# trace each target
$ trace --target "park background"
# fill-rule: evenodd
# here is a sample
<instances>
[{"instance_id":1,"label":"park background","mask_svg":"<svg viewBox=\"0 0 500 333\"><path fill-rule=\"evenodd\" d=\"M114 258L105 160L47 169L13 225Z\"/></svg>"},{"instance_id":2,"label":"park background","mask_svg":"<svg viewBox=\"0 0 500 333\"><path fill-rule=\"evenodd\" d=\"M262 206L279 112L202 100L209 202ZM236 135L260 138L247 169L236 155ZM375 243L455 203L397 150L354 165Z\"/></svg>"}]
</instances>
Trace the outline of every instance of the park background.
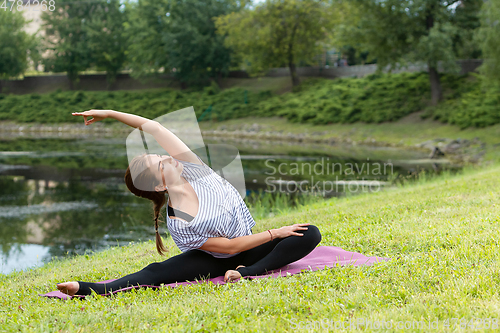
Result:
<instances>
[{"instance_id":1,"label":"park background","mask_svg":"<svg viewBox=\"0 0 500 333\"><path fill-rule=\"evenodd\" d=\"M500 1L289 0L251 1L214 0L106 1L0 1L0 305L0 330L174 330L183 331L246 330L253 331L294 330L294 324L362 318L415 321L458 318L462 329L489 329L499 312L498 211L500 144ZM229 143L240 149L247 187L246 202L258 224L254 232L307 221L321 227L324 245L340 246L346 250L398 259L371 267L343 267L271 281L244 282L225 287L196 286L158 292L139 291L108 298L92 297L88 303L56 302L36 296L54 289L55 283L64 280L102 280L119 277L162 258L154 252L151 204L128 194L122 179L127 165L125 138L132 129L108 120L86 127L71 112L107 108L152 118L193 105L206 143ZM300 193L293 184L313 178L335 184L335 190ZM332 174L318 174L306 167L327 160L343 167ZM283 175L266 176L270 163L286 165ZM171 255L179 253L163 224L162 231ZM380 165L391 164L390 172L373 172ZM300 174L291 172L293 162L302 167ZM450 321L442 330L455 329ZM349 164L358 168L347 173Z\"/></svg>"}]
</instances>

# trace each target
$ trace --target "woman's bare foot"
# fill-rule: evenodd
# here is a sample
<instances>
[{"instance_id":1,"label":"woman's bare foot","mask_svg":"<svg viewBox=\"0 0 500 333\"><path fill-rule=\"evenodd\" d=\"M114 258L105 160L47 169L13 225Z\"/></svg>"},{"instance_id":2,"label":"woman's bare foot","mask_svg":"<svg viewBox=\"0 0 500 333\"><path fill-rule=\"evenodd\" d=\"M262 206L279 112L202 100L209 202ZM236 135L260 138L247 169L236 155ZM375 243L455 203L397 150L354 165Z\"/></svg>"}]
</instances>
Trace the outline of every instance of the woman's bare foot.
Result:
<instances>
[{"instance_id":1,"label":"woman's bare foot","mask_svg":"<svg viewBox=\"0 0 500 333\"><path fill-rule=\"evenodd\" d=\"M241 278L241 274L238 271L234 270L228 270L225 274L224 278L224 282L231 282L240 278Z\"/></svg>"},{"instance_id":2,"label":"woman's bare foot","mask_svg":"<svg viewBox=\"0 0 500 333\"><path fill-rule=\"evenodd\" d=\"M230 282L234 280L236 280L242 277L240 273L237 271L236 271L237 269L241 267L246 267L242 265L240 265L236 267L236 270L229 270L226 273L224 279L225 282Z\"/></svg>"},{"instance_id":3,"label":"woman's bare foot","mask_svg":"<svg viewBox=\"0 0 500 333\"><path fill-rule=\"evenodd\" d=\"M77 282L64 282L66 283L61 283L57 284L57 289L63 293L68 294L66 295L74 296L79 289L79 283Z\"/></svg>"}]
</instances>

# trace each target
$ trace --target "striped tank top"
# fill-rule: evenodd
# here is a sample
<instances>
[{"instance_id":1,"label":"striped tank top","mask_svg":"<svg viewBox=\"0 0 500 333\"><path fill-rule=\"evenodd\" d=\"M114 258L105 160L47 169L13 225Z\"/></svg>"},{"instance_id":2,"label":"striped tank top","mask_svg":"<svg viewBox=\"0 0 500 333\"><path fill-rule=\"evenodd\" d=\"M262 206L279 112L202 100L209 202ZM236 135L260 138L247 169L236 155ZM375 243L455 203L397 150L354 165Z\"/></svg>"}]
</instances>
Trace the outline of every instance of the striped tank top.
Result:
<instances>
[{"instance_id":1,"label":"striped tank top","mask_svg":"<svg viewBox=\"0 0 500 333\"><path fill-rule=\"evenodd\" d=\"M182 252L201 247L210 237L224 237L230 239L253 234L251 230L256 224L245 203L235 187L216 173L198 157L202 165L179 160L183 165L181 176L185 178L193 188L198 197L199 205L198 213L190 223L177 218L170 218L167 213L167 227L174 242ZM204 251L218 258L227 258L237 254L229 254Z\"/></svg>"}]
</instances>

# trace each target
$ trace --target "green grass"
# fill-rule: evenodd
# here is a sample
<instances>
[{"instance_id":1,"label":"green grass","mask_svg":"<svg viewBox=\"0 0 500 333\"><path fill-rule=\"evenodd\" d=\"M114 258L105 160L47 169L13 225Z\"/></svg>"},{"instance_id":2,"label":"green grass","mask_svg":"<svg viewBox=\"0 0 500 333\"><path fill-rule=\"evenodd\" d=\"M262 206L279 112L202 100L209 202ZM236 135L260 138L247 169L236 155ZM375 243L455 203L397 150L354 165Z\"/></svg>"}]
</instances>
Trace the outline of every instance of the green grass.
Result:
<instances>
[{"instance_id":1,"label":"green grass","mask_svg":"<svg viewBox=\"0 0 500 333\"><path fill-rule=\"evenodd\" d=\"M95 332L120 330L133 332L140 331L292 331L295 323L311 321L368 319L389 321L426 320L439 319L440 331L457 331L457 327L443 328L443 320L454 318L498 318L500 281L500 246L498 238L500 196L500 165L495 164L481 168L466 168L458 175L443 174L432 178L422 177L418 183L382 192L329 200L304 206L293 214L258 220L255 232L300 222L309 222L319 226L323 236L322 245L340 246L346 250L394 258L389 262L369 267L346 267L301 274L285 278L245 281L223 286L201 285L159 290L140 290L109 297L90 297L86 300L58 301L37 296L55 288L55 283L67 280L100 280L116 278L139 269L151 262L162 259L154 252L154 244L150 242L112 249L89 256L81 256L49 263L42 268L0 276L0 331L62 331ZM172 256L180 252L169 238L166 242Z\"/></svg>"}]
</instances>

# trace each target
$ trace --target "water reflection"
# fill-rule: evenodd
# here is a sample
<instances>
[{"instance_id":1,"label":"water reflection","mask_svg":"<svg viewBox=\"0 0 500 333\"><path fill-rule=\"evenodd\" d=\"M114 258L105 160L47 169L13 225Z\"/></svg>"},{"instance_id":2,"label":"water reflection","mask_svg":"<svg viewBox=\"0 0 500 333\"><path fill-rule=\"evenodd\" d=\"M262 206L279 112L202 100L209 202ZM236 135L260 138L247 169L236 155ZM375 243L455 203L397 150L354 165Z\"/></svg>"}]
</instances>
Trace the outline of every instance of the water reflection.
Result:
<instances>
[{"instance_id":1,"label":"water reflection","mask_svg":"<svg viewBox=\"0 0 500 333\"><path fill-rule=\"evenodd\" d=\"M41 266L46 259L49 252L49 248L48 247L35 244L15 244L8 253L0 253L0 272L7 274L15 270L19 271L28 267Z\"/></svg>"},{"instance_id":2,"label":"water reflection","mask_svg":"<svg viewBox=\"0 0 500 333\"><path fill-rule=\"evenodd\" d=\"M0 242L3 261L9 261L17 244L36 244L46 247L47 251L41 260L45 261L55 257L84 253L90 250L98 250L109 246L126 244L131 240L146 239L153 235L152 228L150 206L145 202L129 194L122 184L110 182L87 181L80 179L72 179L63 182L27 179L21 176L0 176L0 185L2 189L0 212ZM12 264L4 265L1 272L12 268ZM26 259L26 267L31 261ZM26 253L25 249L16 251ZM62 177L56 173L57 178Z\"/></svg>"},{"instance_id":3,"label":"water reflection","mask_svg":"<svg viewBox=\"0 0 500 333\"><path fill-rule=\"evenodd\" d=\"M0 139L0 274L42 264L52 258L84 253L139 240L154 239L152 204L148 201L134 196L126 189L123 178L127 163L124 137L32 138ZM419 163L427 157L424 152L412 152L390 148L372 148L335 145L299 145L275 142L206 138L206 143L227 143L236 145L240 151L248 193L247 202L255 205L253 214L263 214L269 210L255 193L263 193L275 186L275 191L269 196L290 195L284 199L295 203L297 197L304 194L294 190L300 182L310 182L306 194L314 190L315 182L331 182L337 187L324 196L340 196L347 191L356 192L364 188L373 189L374 182L378 182L380 187L390 185L399 176L417 172L419 167L432 171L432 163ZM337 165L332 173L318 172L318 165L327 163ZM376 164L391 164L391 172L374 172ZM350 165L354 172L346 172ZM353 190L352 184L357 184L357 190ZM277 200L270 205L278 205Z\"/></svg>"}]
</instances>

